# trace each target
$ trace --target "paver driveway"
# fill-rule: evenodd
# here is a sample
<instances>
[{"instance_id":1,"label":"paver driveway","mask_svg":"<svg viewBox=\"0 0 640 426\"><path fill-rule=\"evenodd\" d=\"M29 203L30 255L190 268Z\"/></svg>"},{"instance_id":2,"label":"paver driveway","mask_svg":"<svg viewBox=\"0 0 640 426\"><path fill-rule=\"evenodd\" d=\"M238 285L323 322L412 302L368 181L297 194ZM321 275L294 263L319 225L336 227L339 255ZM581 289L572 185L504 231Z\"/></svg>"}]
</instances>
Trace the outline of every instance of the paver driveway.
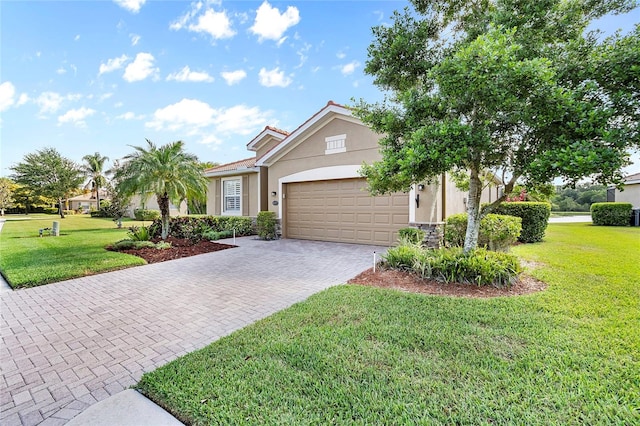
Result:
<instances>
[{"instance_id":1,"label":"paver driveway","mask_svg":"<svg viewBox=\"0 0 640 426\"><path fill-rule=\"evenodd\" d=\"M372 252L380 247L292 240L265 242L246 237L237 240L239 247L218 252L76 279L31 289L2 293L0 367L1 406L0 425L63 424L89 406L136 383L142 374L286 307L330 286L342 283L372 265Z\"/></svg>"}]
</instances>

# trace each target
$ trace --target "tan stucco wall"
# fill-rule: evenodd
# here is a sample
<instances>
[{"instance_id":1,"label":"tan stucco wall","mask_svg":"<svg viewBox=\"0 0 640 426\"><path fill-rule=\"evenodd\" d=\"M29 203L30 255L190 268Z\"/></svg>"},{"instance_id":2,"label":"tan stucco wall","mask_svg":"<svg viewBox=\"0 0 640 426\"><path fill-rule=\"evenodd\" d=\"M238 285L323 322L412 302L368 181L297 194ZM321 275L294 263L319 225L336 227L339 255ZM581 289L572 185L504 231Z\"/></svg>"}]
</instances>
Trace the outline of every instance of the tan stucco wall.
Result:
<instances>
[{"instance_id":1,"label":"tan stucco wall","mask_svg":"<svg viewBox=\"0 0 640 426\"><path fill-rule=\"evenodd\" d=\"M242 178L242 197L241 201L242 215L256 217L259 210L258 190L259 192L259 177L258 173L245 174L225 176L218 178L210 178L207 187L207 206L206 213L209 215L214 215L218 216L222 214L222 204L221 200L222 188L222 180Z\"/></svg>"},{"instance_id":2,"label":"tan stucco wall","mask_svg":"<svg viewBox=\"0 0 640 426\"><path fill-rule=\"evenodd\" d=\"M615 202L626 202L631 203L633 208L640 208L640 184L633 184L629 185L625 185L624 192L616 189L615 194Z\"/></svg>"},{"instance_id":3,"label":"tan stucco wall","mask_svg":"<svg viewBox=\"0 0 640 426\"><path fill-rule=\"evenodd\" d=\"M260 158L270 150L276 145L282 141L282 139L278 139L271 136L267 136L258 144L258 148L256 151L256 158Z\"/></svg>"},{"instance_id":4,"label":"tan stucco wall","mask_svg":"<svg viewBox=\"0 0 640 426\"><path fill-rule=\"evenodd\" d=\"M371 163L381 158L378 149L379 136L363 125L351 121L347 118L340 117L318 123L316 127L307 132L307 136L296 141L296 146L288 149L288 151L269 166L268 187L267 192L270 199L279 197L279 179L286 176L303 171L320 168L334 166L360 165L364 162ZM326 145L325 137L346 134L346 152L325 155ZM269 209L278 213L278 207L269 202ZM277 197L270 196L273 191L278 193Z\"/></svg>"}]
</instances>

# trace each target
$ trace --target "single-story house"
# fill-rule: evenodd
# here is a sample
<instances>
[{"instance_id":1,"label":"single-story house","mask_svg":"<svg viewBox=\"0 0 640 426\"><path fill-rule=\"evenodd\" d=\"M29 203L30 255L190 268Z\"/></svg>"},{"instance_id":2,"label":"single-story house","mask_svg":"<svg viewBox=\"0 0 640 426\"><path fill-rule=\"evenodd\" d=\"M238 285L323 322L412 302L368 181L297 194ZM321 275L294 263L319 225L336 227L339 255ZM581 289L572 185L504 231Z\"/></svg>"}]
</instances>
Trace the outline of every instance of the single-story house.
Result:
<instances>
[{"instance_id":1,"label":"single-story house","mask_svg":"<svg viewBox=\"0 0 640 426\"><path fill-rule=\"evenodd\" d=\"M279 220L283 238L290 238L379 245L391 245L397 241L397 230L409 226L428 228L442 223L448 215L466 211L466 192L459 191L447 175L441 176L438 183L418 185L409 192L373 197L366 190L366 181L358 174L363 162L370 163L381 159L378 142L380 137L353 115L350 109L331 101L291 133L268 126L247 144L247 149L255 153L253 157L207 169L204 175L209 178L207 201L207 215L237 215L254 217L261 211L273 211ZM483 192L483 203L497 197L497 188L493 187Z\"/></svg>"},{"instance_id":2,"label":"single-story house","mask_svg":"<svg viewBox=\"0 0 640 426\"><path fill-rule=\"evenodd\" d=\"M640 208L640 173L635 173L625 177L622 191L614 187L609 187L607 191L607 202L626 202L631 203L633 208Z\"/></svg>"},{"instance_id":3,"label":"single-story house","mask_svg":"<svg viewBox=\"0 0 640 426\"><path fill-rule=\"evenodd\" d=\"M73 197L67 199L65 205L68 210L81 211L84 213L87 213L92 210L97 210L98 208L97 200L94 192L88 192L90 193L83 194ZM101 192L100 199L103 200L106 198L108 198L106 194Z\"/></svg>"},{"instance_id":4,"label":"single-story house","mask_svg":"<svg viewBox=\"0 0 640 426\"><path fill-rule=\"evenodd\" d=\"M131 197L126 213L126 217L135 218L134 211L138 209L156 210L159 211L159 206L155 195L151 194L145 199L138 195ZM188 215L188 207L186 201L182 201L179 206L175 206L172 202L169 206L170 210L170 216Z\"/></svg>"}]
</instances>

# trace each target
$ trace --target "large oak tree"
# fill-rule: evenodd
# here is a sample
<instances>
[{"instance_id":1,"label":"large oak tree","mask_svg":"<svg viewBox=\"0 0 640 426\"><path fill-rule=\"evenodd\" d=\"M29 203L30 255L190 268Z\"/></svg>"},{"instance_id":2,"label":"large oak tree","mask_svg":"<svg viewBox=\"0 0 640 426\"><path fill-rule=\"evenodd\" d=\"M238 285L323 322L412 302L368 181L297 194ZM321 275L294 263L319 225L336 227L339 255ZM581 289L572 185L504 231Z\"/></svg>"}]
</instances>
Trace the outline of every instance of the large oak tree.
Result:
<instances>
[{"instance_id":1,"label":"large oak tree","mask_svg":"<svg viewBox=\"0 0 640 426\"><path fill-rule=\"evenodd\" d=\"M601 183L618 183L622 180L621 170L628 162L628 150L639 146L640 92L640 26L626 36L617 35L604 39L585 30L591 21L606 14L630 11L636 6L636 1L614 0L470 1L411 0L415 8L393 13L393 25L373 27L374 36L365 70L386 93L385 101L371 104L361 100L355 109L357 115L374 130L383 135L380 143L383 160L363 167L362 174L368 180L370 192L376 194L408 189L413 185L448 172L467 173L469 178L466 253L477 246L480 219L505 199L501 197L486 209L480 209L480 198L486 175L502 176L506 197L519 179L530 185L547 183L558 177L570 184L588 176Z\"/></svg>"}]
</instances>

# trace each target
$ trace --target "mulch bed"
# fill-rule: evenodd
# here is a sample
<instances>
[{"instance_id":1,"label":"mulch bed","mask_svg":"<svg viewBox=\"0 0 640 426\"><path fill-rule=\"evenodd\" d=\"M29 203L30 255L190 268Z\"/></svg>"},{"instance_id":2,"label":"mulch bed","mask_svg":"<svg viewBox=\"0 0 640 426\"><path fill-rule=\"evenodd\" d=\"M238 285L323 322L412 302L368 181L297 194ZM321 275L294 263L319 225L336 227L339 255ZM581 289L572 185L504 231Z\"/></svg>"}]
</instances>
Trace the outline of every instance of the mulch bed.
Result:
<instances>
[{"instance_id":1,"label":"mulch bed","mask_svg":"<svg viewBox=\"0 0 640 426\"><path fill-rule=\"evenodd\" d=\"M184 239L169 237L165 241L171 243L171 248L165 249L148 248L121 250L120 252L137 256L143 258L149 263L156 263L212 252L233 248L238 246L207 241L202 241L195 243L188 239ZM152 241L155 242L161 241L159 238Z\"/></svg>"},{"instance_id":2,"label":"mulch bed","mask_svg":"<svg viewBox=\"0 0 640 426\"><path fill-rule=\"evenodd\" d=\"M520 280L509 288L501 289L488 286L478 286L455 283L446 284L433 280L422 280L417 275L402 271L377 268L375 274L371 268L348 281L348 283L369 286L394 289L402 291L435 295L480 298L486 298L521 295L534 293L546 289L546 284L528 275L523 274Z\"/></svg>"}]
</instances>

